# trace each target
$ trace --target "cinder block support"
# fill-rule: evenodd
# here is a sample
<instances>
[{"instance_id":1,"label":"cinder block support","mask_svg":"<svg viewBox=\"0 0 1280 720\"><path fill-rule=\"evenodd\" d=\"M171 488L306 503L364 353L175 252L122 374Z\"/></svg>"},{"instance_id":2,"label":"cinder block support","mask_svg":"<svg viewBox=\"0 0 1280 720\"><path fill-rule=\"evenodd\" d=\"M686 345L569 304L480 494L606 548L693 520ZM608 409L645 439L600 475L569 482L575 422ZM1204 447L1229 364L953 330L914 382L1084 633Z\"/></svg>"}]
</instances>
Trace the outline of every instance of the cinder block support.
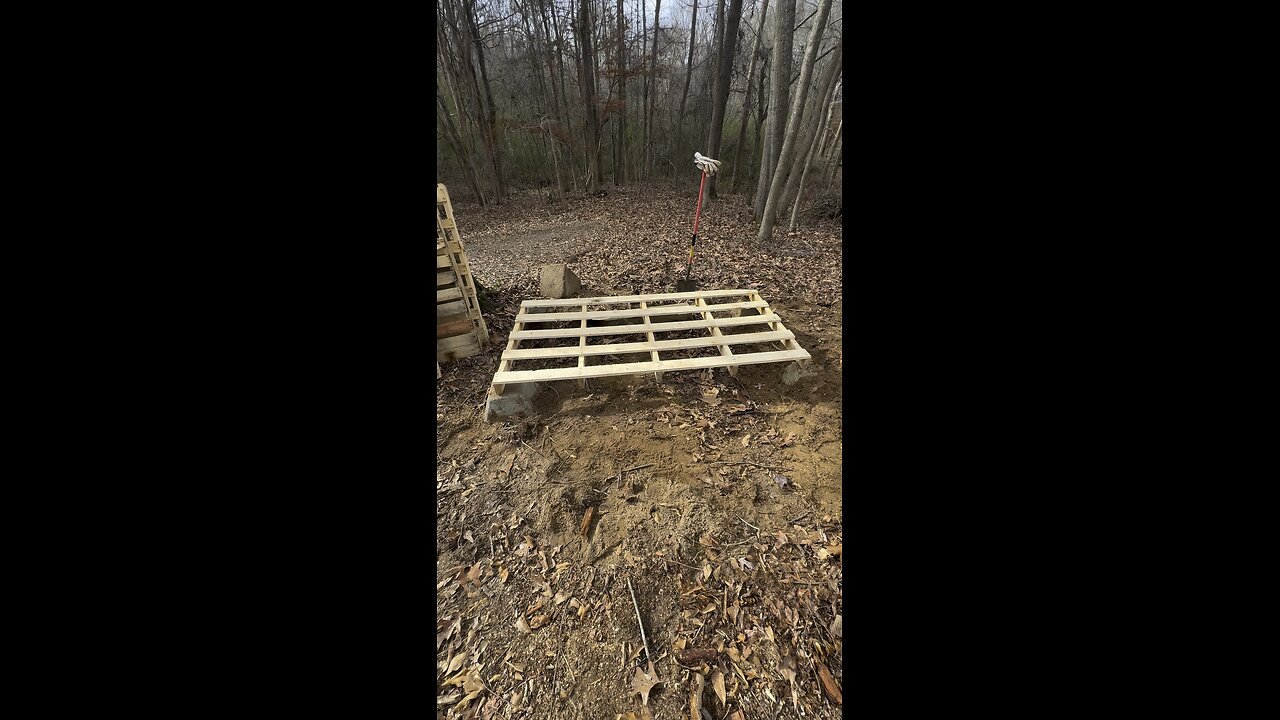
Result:
<instances>
[{"instance_id":1,"label":"cinder block support","mask_svg":"<svg viewBox=\"0 0 1280 720\"><path fill-rule=\"evenodd\" d=\"M490 422L497 418L506 417L522 414L528 415L533 413L532 399L537 393L537 383L519 383L505 386L504 394L498 395L491 391L487 397L484 422Z\"/></svg>"},{"instance_id":2,"label":"cinder block support","mask_svg":"<svg viewBox=\"0 0 1280 720\"><path fill-rule=\"evenodd\" d=\"M541 267L540 287L543 297L558 299L578 296L581 290L581 284L579 278L564 264L552 264Z\"/></svg>"}]
</instances>

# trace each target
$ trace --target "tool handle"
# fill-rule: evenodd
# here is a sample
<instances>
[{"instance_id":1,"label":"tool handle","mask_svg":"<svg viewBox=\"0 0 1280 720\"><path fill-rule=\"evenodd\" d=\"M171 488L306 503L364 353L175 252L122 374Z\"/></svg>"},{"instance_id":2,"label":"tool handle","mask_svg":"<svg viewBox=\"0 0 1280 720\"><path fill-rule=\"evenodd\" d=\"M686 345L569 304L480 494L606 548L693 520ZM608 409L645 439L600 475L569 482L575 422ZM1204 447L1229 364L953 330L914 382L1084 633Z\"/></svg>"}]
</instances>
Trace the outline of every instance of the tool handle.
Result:
<instances>
[{"instance_id":1,"label":"tool handle","mask_svg":"<svg viewBox=\"0 0 1280 720\"><path fill-rule=\"evenodd\" d=\"M696 244L697 235L696 233L692 236L686 273L686 280L691 276L691 268L694 256L694 248Z\"/></svg>"},{"instance_id":2,"label":"tool handle","mask_svg":"<svg viewBox=\"0 0 1280 720\"><path fill-rule=\"evenodd\" d=\"M696 239L699 219L700 217L700 210L703 193L703 189L707 175L703 173L701 178L693 228L693 234Z\"/></svg>"}]
</instances>

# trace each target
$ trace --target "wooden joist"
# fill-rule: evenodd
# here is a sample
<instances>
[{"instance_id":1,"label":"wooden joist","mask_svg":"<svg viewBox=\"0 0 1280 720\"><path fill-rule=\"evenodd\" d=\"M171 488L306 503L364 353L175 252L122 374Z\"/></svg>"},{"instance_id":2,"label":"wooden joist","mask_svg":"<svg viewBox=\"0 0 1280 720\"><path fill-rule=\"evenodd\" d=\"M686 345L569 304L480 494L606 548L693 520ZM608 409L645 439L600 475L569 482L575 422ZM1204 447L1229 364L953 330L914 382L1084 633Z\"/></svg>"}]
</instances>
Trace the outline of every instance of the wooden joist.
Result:
<instances>
[{"instance_id":1,"label":"wooden joist","mask_svg":"<svg viewBox=\"0 0 1280 720\"><path fill-rule=\"evenodd\" d=\"M493 382L497 384L507 384L601 377L711 368L729 366L724 356L708 358L697 358L590 366L574 368L499 372L495 374ZM790 350L733 355L733 362L739 365L808 360L811 356L804 350Z\"/></svg>"},{"instance_id":2,"label":"wooden joist","mask_svg":"<svg viewBox=\"0 0 1280 720\"><path fill-rule=\"evenodd\" d=\"M518 330L511 333L510 338L520 340L586 336L627 335L695 330L741 326L758 325L780 322L781 318L770 312L764 315L746 315L739 317L705 319L644 325L630 325L578 328L531 330Z\"/></svg>"},{"instance_id":3,"label":"wooden joist","mask_svg":"<svg viewBox=\"0 0 1280 720\"><path fill-rule=\"evenodd\" d=\"M764 301L755 301L702 306L689 304L650 306L646 302L646 307L630 309L525 314L524 312L516 316L516 320L526 323L545 323L565 321L655 317L665 315L705 315L711 312L726 311L738 309L751 309L769 307ZM588 305L580 303L584 309Z\"/></svg>"}]
</instances>

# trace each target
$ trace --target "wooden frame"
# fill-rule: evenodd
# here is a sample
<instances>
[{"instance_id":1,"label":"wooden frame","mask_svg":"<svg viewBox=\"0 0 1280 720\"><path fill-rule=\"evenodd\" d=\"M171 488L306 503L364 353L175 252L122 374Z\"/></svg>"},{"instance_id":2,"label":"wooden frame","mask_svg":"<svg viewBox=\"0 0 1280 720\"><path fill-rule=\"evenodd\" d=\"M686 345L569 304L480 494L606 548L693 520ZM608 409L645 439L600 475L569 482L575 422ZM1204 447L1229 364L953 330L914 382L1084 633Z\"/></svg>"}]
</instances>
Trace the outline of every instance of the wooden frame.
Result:
<instances>
[{"instance_id":1,"label":"wooden frame","mask_svg":"<svg viewBox=\"0 0 1280 720\"><path fill-rule=\"evenodd\" d=\"M437 235L436 276L437 362L447 362L479 353L488 340L487 326L481 312L464 246L458 234L446 186L438 183L436 209Z\"/></svg>"},{"instance_id":2,"label":"wooden frame","mask_svg":"<svg viewBox=\"0 0 1280 720\"><path fill-rule=\"evenodd\" d=\"M490 397L501 396L507 384L576 380L581 383L588 378L653 373L660 383L664 372L724 367L735 377L740 365L794 361L803 366L809 364L812 358L755 290L712 290L708 291L552 300L524 300L493 379ZM514 362L554 358L577 359L577 368L522 370L513 369ZM661 353L694 348L717 348L718 357L661 360ZM521 341L549 338L578 338L577 346L544 348L519 348ZM587 357L606 360L606 356L648 352L651 359L646 362L608 362L587 366ZM612 335L643 335L646 341L589 345L588 340ZM688 330L706 330L705 337L658 340L656 334ZM577 327L537 329L529 325L580 321ZM741 345L763 344L777 349L766 352L741 352ZM723 328L744 329L758 324L768 330L724 333ZM589 326L589 321L624 322L619 325ZM591 310L591 306L619 306L615 309ZM714 314L732 313L726 318Z\"/></svg>"}]
</instances>

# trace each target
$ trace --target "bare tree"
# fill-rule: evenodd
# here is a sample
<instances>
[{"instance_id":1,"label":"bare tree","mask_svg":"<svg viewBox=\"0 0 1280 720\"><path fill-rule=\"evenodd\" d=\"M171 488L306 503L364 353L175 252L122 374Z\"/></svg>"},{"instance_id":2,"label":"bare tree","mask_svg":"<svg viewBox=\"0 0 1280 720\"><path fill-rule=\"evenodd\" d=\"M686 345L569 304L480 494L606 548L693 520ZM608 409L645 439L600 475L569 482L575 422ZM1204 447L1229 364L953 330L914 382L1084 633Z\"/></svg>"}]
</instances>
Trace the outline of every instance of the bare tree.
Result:
<instances>
[{"instance_id":1,"label":"bare tree","mask_svg":"<svg viewBox=\"0 0 1280 720\"><path fill-rule=\"evenodd\" d=\"M790 113L791 119L788 123L788 132L783 140L782 148L777 165L777 171L773 174L757 240L762 244L772 238L772 231L779 202L786 179L784 169L788 167L797 142L800 128L803 107L809 87L817 54L831 4L831 0L820 0L817 16L809 37L799 79L799 84L792 100Z\"/></svg>"},{"instance_id":2,"label":"bare tree","mask_svg":"<svg viewBox=\"0 0 1280 720\"><path fill-rule=\"evenodd\" d=\"M796 4L796 0L779 0L779 13L775 17L774 43L770 71L770 94L767 136L761 156L760 169L753 209L756 218L761 218L765 210L771 180L782 146L782 139L786 121L787 80L790 76L790 71Z\"/></svg>"},{"instance_id":3,"label":"bare tree","mask_svg":"<svg viewBox=\"0 0 1280 720\"><path fill-rule=\"evenodd\" d=\"M465 19L475 53L483 90L481 101L483 124L483 137L487 155L494 172L494 200L501 205L505 192L500 155L497 146L496 109L488 75L483 44L480 37L475 11L474 0L462 0Z\"/></svg>"},{"instance_id":4,"label":"bare tree","mask_svg":"<svg viewBox=\"0 0 1280 720\"><path fill-rule=\"evenodd\" d=\"M676 132L677 142L673 145L672 163L679 163L679 158L673 155L684 151L684 123L687 99L692 75L694 53L696 42L696 28L698 9L698 0L693 0L693 4L688 53L684 85L676 118Z\"/></svg>"},{"instance_id":5,"label":"bare tree","mask_svg":"<svg viewBox=\"0 0 1280 720\"><path fill-rule=\"evenodd\" d=\"M731 164L732 181L731 186L731 191L736 192L741 175L739 169L742 148L746 139L746 132L753 98L752 87L756 69L760 56L769 0L763 0L761 14L757 24L757 30L751 53L749 69L744 91L744 98L733 160Z\"/></svg>"},{"instance_id":6,"label":"bare tree","mask_svg":"<svg viewBox=\"0 0 1280 720\"><path fill-rule=\"evenodd\" d=\"M738 32L742 8L742 0L730 0L728 14L723 24L724 29L721 36L717 67L717 78L713 94L713 105L708 140L708 156L715 158L719 156L722 137L725 112L729 93L729 87L736 50ZM712 176L708 183L708 197L713 199L717 197L716 188L716 177Z\"/></svg>"},{"instance_id":7,"label":"bare tree","mask_svg":"<svg viewBox=\"0 0 1280 720\"><path fill-rule=\"evenodd\" d=\"M653 144L654 125L653 121L657 92L657 55L659 32L660 27L659 16L661 5L661 0L656 0L653 29L654 33L653 45L650 62L650 81L653 86L653 90L647 110L647 135L645 149L646 159L646 175L652 175L655 152Z\"/></svg>"},{"instance_id":8,"label":"bare tree","mask_svg":"<svg viewBox=\"0 0 1280 720\"><path fill-rule=\"evenodd\" d=\"M619 114L615 155L615 185L625 184L626 178L627 85L626 87L627 71L625 41L625 15L623 5L623 0L617 0L617 67L619 82L619 93L621 100Z\"/></svg>"},{"instance_id":9,"label":"bare tree","mask_svg":"<svg viewBox=\"0 0 1280 720\"><path fill-rule=\"evenodd\" d=\"M591 5L590 0L579 0L578 22L575 31L580 48L580 80L585 117L587 170L586 188L588 192L597 192L600 181L600 125L596 98L597 94L594 45L593 47Z\"/></svg>"},{"instance_id":10,"label":"bare tree","mask_svg":"<svg viewBox=\"0 0 1280 720\"><path fill-rule=\"evenodd\" d=\"M799 206L805 190L805 181L818 145L818 140L822 133L820 123L828 116L821 111L829 105L840 70L840 63L842 56L842 43L829 65L822 83L822 90L819 104L814 112L808 113L812 118L812 123L806 122L810 126L806 133L808 138L803 144L804 150L798 157L797 166L792 168L792 175L787 182L787 189L783 192L784 208L788 203L791 208L789 230L796 227ZM794 199L788 202L785 200L792 197L794 192Z\"/></svg>"}]
</instances>

